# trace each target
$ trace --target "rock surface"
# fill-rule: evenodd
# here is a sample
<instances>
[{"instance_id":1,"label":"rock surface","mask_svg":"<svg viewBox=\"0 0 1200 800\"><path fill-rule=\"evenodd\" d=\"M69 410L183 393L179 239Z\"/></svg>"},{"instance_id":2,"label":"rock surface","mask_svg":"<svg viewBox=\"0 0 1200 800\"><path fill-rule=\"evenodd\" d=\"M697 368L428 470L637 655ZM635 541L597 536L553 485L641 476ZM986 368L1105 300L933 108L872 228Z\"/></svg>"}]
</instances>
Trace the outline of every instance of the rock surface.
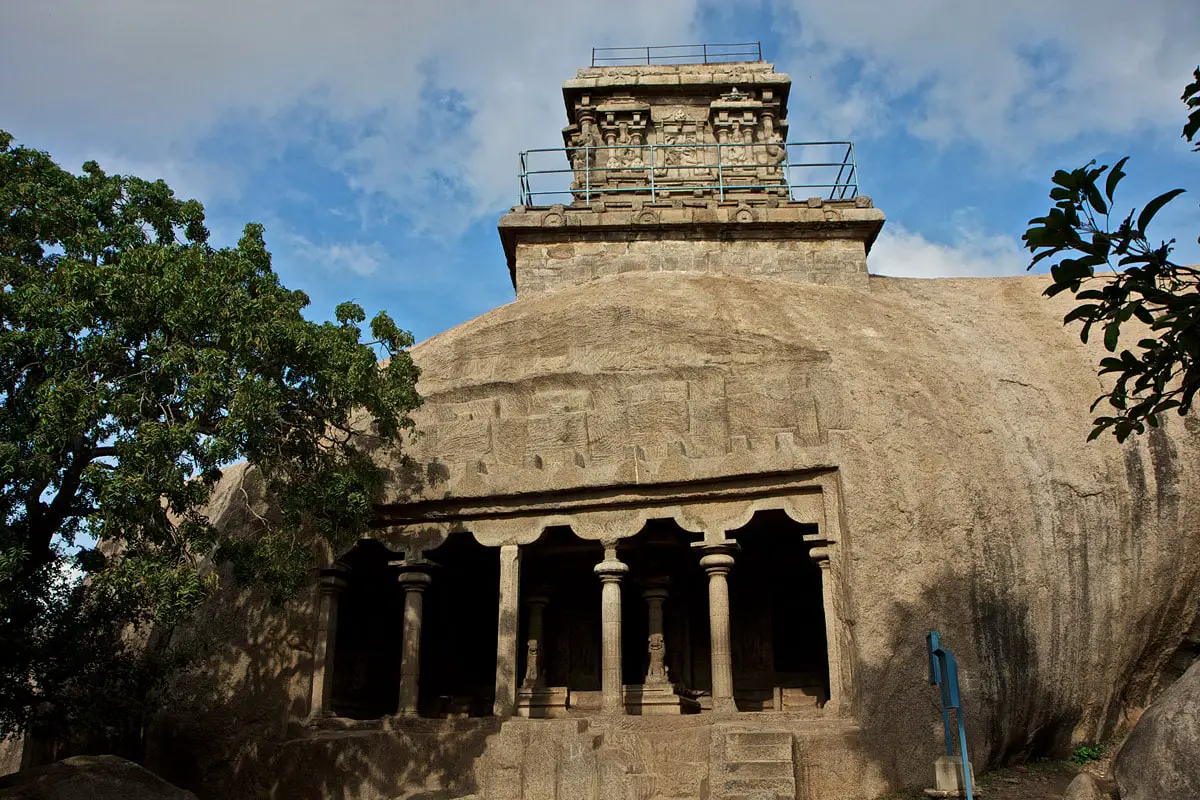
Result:
<instances>
[{"instance_id":1,"label":"rock surface","mask_svg":"<svg viewBox=\"0 0 1200 800\"><path fill-rule=\"evenodd\" d=\"M1200 661L1198 661L1145 712L1124 743L1115 761L1115 775L1123 800L1194 800L1200 797Z\"/></svg>"},{"instance_id":2,"label":"rock surface","mask_svg":"<svg viewBox=\"0 0 1200 800\"><path fill-rule=\"evenodd\" d=\"M1069 784L1062 800L1109 800L1109 795L1101 790L1100 786L1092 776L1086 773L1081 773Z\"/></svg>"},{"instance_id":3,"label":"rock surface","mask_svg":"<svg viewBox=\"0 0 1200 800\"><path fill-rule=\"evenodd\" d=\"M137 764L115 756L101 755L72 757L49 765L29 769L0 778L0 797L4 800L197 800L193 793L177 788Z\"/></svg>"},{"instance_id":4,"label":"rock surface","mask_svg":"<svg viewBox=\"0 0 1200 800\"><path fill-rule=\"evenodd\" d=\"M830 606L843 633L835 641L853 678L845 714L860 727L838 734L847 774L872 773L879 787L921 784L937 752L936 699L926 681L925 631L937 628L958 657L972 754L981 767L1104 738L1128 712L1144 708L1170 674L1200 608L1200 416L1167 418L1164 426L1119 445L1111 436L1087 444L1101 343L1084 344L1061 321L1070 304L1041 296L1046 278L920 280L871 277L869 290L697 274L629 273L512 302L414 347L426 403L417 415L421 437L408 449L426 480L414 487L398 468L389 487L391 503L537 496L645 485L678 485L744 475L835 473L841 532L830 577L840 587ZM286 721L307 715L316 592L281 608L232 588L190 635L213 644L198 672L181 681L153 747L162 761L150 763L181 786L223 786L211 796L240 798L253 775L266 792L279 779L264 743L284 738ZM246 514L234 470L214 498L212 517L235 528ZM387 789L409 779L364 745L359 772ZM356 737L320 740L334 764ZM832 774L824 762L803 776Z\"/></svg>"}]
</instances>

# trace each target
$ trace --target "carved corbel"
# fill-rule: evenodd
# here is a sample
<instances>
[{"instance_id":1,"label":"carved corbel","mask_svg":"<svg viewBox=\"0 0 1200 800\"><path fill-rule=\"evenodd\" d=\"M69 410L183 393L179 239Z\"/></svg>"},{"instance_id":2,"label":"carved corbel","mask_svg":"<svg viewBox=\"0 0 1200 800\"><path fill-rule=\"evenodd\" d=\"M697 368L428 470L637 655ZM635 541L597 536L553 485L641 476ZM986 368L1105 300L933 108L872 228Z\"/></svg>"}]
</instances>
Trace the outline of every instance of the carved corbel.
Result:
<instances>
[{"instance_id":1,"label":"carved corbel","mask_svg":"<svg viewBox=\"0 0 1200 800\"><path fill-rule=\"evenodd\" d=\"M651 515L651 509L642 509L595 511L584 512L571 515L568 523L577 537L587 540L599 541L606 548L615 546L618 540L634 536L642 530Z\"/></svg>"},{"instance_id":2,"label":"carved corbel","mask_svg":"<svg viewBox=\"0 0 1200 800\"><path fill-rule=\"evenodd\" d=\"M548 524L554 524L540 517L513 517L487 520L478 520L467 523L470 531L478 543L486 547L499 547L509 545L527 545L536 542L541 536Z\"/></svg>"}]
</instances>

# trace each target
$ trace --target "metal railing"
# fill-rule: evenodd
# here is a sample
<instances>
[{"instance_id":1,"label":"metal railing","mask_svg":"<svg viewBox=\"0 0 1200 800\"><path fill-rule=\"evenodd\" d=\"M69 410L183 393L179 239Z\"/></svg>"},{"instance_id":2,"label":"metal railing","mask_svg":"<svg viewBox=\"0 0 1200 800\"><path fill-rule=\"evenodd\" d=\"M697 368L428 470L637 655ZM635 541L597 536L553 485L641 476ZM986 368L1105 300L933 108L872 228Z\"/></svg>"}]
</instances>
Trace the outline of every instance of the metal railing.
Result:
<instances>
[{"instance_id":1,"label":"metal railing","mask_svg":"<svg viewBox=\"0 0 1200 800\"><path fill-rule=\"evenodd\" d=\"M520 205L534 206L591 201L617 195L648 195L653 203L661 196L701 193L724 201L728 195L754 193L783 196L792 201L818 195L831 200L856 198L859 184L853 144L847 141L823 142L763 143L691 143L610 145L535 149L519 153ZM568 167L540 166L549 160L565 158Z\"/></svg>"},{"instance_id":2,"label":"metal railing","mask_svg":"<svg viewBox=\"0 0 1200 800\"><path fill-rule=\"evenodd\" d=\"M592 67L609 66L700 63L704 64L762 61L761 42L750 42L725 44L715 43L661 46L592 48Z\"/></svg>"},{"instance_id":3,"label":"metal railing","mask_svg":"<svg viewBox=\"0 0 1200 800\"><path fill-rule=\"evenodd\" d=\"M940 689L946 755L953 757L956 737L961 760L963 797L967 800L974 800L973 776L968 751L960 692L956 659L951 651L942 645L939 631L930 631L927 635L927 648L929 673L928 680L930 685L937 685ZM950 710L954 711L955 725L950 724Z\"/></svg>"}]
</instances>

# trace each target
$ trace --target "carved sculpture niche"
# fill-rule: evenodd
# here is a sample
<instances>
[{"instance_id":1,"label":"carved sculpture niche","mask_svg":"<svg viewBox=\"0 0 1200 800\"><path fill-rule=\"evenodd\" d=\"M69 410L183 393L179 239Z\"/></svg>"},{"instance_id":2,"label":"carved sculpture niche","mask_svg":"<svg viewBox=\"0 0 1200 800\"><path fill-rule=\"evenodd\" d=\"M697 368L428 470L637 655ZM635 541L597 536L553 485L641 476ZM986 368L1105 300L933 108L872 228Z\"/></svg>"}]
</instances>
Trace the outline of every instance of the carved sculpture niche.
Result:
<instances>
[{"instance_id":1,"label":"carved sculpture niche","mask_svg":"<svg viewBox=\"0 0 1200 800\"><path fill-rule=\"evenodd\" d=\"M583 199L587 186L597 186L603 183L598 173L587 174L588 169L596 170L599 150L594 149L604 144L597 125L597 108L589 94L583 94L575 104L575 123L564 129L564 139L570 150L569 155L574 175L574 181L571 186L571 190L579 190L578 199Z\"/></svg>"},{"instance_id":2,"label":"carved sculpture niche","mask_svg":"<svg viewBox=\"0 0 1200 800\"><path fill-rule=\"evenodd\" d=\"M666 185L677 184L689 185L710 180L714 173L705 156L705 151L700 145L709 143L711 138L708 133L706 120L696 119L683 108L676 108L656 125L659 143L666 145L655 160L655 177L657 181Z\"/></svg>"},{"instance_id":3,"label":"carved sculpture niche","mask_svg":"<svg viewBox=\"0 0 1200 800\"><path fill-rule=\"evenodd\" d=\"M597 107L598 126L605 148L601 152L602 165L606 171L605 181L612 186L642 186L648 183L645 167L648 162L644 149L650 118L650 106L625 94L617 94Z\"/></svg>"},{"instance_id":4,"label":"carved sculpture niche","mask_svg":"<svg viewBox=\"0 0 1200 800\"><path fill-rule=\"evenodd\" d=\"M709 118L715 140L720 146L720 159L727 190L742 186L757 192L786 193L782 164L786 161L785 137L786 121L778 119L780 103L771 90L763 90L761 100L734 87L710 103Z\"/></svg>"}]
</instances>

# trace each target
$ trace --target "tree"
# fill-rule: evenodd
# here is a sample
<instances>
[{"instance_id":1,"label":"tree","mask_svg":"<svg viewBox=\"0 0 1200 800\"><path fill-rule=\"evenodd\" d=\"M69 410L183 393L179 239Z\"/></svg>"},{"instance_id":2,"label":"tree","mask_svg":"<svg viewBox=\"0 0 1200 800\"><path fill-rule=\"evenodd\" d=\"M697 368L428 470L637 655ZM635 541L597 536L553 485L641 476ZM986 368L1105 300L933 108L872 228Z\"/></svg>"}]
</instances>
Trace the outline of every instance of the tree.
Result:
<instances>
[{"instance_id":1,"label":"tree","mask_svg":"<svg viewBox=\"0 0 1200 800\"><path fill-rule=\"evenodd\" d=\"M1176 188L1153 199L1139 213L1134 209L1113 229L1114 193L1125 174L1126 156L1111 166L1095 166L1095 161L1070 172L1056 171L1050 196L1056 203L1045 216L1031 219L1023 240L1033 255L1029 268L1046 259L1055 260L1050 271L1053 283L1044 291L1049 297L1069 290L1079 302L1064 318L1064 324L1082 321L1081 338L1086 343L1094 327L1103 330L1105 349L1116 354L1123 325L1137 319L1149 332L1132 348L1101 360L1099 373L1116 375L1114 389L1101 395L1092 406L1093 411L1106 400L1110 409L1096 418L1089 440L1110 429L1119 441L1160 424L1159 415L1174 409L1180 416L1189 413L1200 385L1200 269L1171 261L1175 240L1151 242L1146 230L1159 211L1185 190ZM1200 130L1200 70L1181 96L1190 111L1182 136L1191 144Z\"/></svg>"},{"instance_id":2,"label":"tree","mask_svg":"<svg viewBox=\"0 0 1200 800\"><path fill-rule=\"evenodd\" d=\"M398 443L420 401L414 387L418 372L406 351L413 339L382 312L370 324L370 342L362 342L364 311L352 302L337 306L336 322L314 323L301 316L309 298L280 285L258 224L248 224L236 248L210 246L201 204L177 199L165 183L107 174L90 161L79 175L63 170L46 153L13 145L10 134L0 131L0 515L0 735L32 729L62 734L107 724L95 685L115 681L129 688L146 679L121 633L139 625L173 626L217 585L212 559L233 561L237 576L265 583L275 597L285 597L304 582L320 538L338 547L367 527L382 477L369 451ZM242 458L253 464L280 511L245 539L223 539L200 512L225 467Z\"/></svg>"}]
</instances>

